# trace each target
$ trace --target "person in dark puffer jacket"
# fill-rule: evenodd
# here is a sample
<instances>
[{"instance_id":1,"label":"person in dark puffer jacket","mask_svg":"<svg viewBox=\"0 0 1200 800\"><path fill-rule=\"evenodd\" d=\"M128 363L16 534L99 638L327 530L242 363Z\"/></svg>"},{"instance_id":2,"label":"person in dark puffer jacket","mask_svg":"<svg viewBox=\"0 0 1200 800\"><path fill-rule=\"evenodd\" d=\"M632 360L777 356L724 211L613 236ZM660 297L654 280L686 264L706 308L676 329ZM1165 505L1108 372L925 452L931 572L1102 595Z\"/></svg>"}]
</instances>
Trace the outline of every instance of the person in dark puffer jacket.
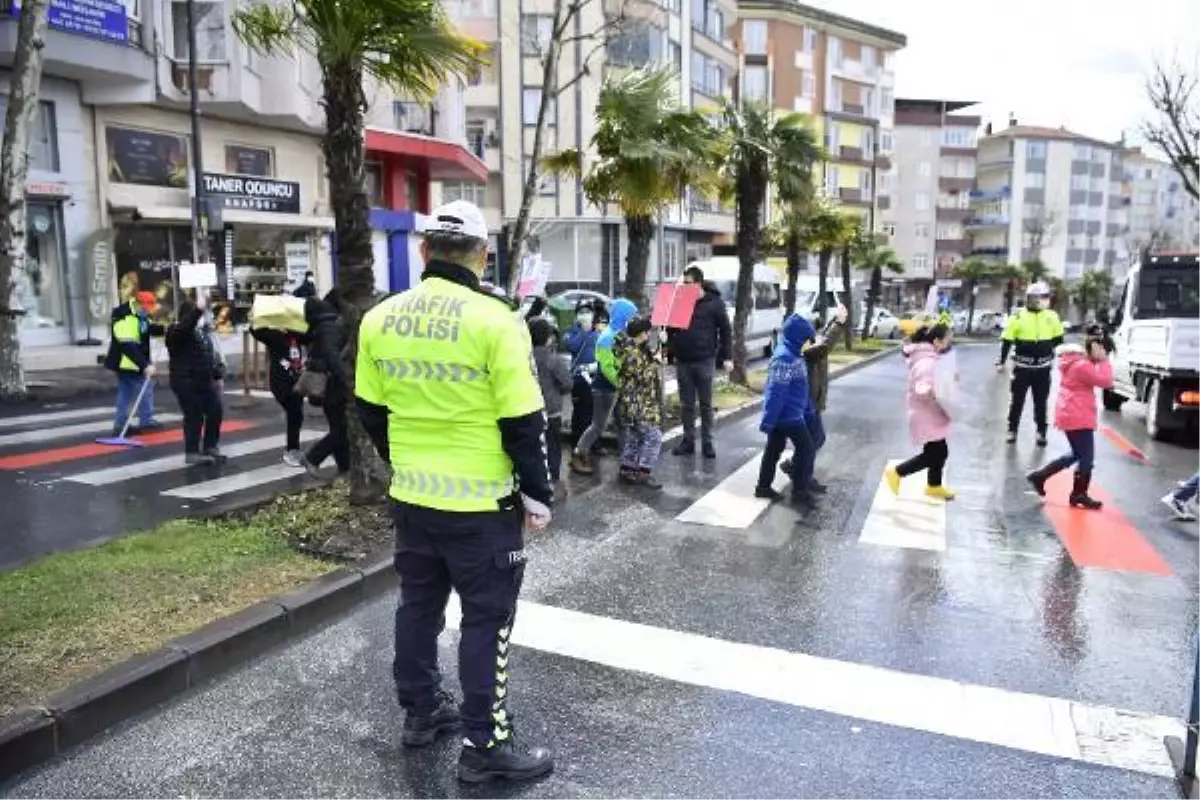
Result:
<instances>
[{"instance_id":1,"label":"person in dark puffer jacket","mask_svg":"<svg viewBox=\"0 0 1200 800\"><path fill-rule=\"evenodd\" d=\"M722 365L727 371L732 368L732 341L730 320L724 302L716 285L704 280L704 272L692 265L684 273L684 283L702 285L703 293L696 305L688 329L668 329L668 345L675 362L679 393L683 437L673 451L674 456L694 455L696 405L700 407L702 451L705 458L715 458L715 450L713 442L714 412L712 397L716 369Z\"/></svg>"},{"instance_id":2,"label":"person in dark puffer jacket","mask_svg":"<svg viewBox=\"0 0 1200 800\"><path fill-rule=\"evenodd\" d=\"M165 339L169 357L169 380L183 413L185 461L189 464L211 464L225 461L219 450L220 431L223 415L223 407L217 386L218 366L211 340L201 326L203 312L190 300L180 304L178 321L167 328Z\"/></svg>"},{"instance_id":3,"label":"person in dark puffer jacket","mask_svg":"<svg viewBox=\"0 0 1200 800\"><path fill-rule=\"evenodd\" d=\"M764 395L763 412L760 430L768 435L755 493L756 497L773 500L781 499L781 495L773 488L776 466L788 442L792 442L796 453L793 469L792 499L795 504L809 509L814 505L810 483L816 450L809 433L809 424L815 412L810 394L808 370L803 355L804 344L814 336L811 323L795 313L784 322L780 340L770 362Z\"/></svg>"},{"instance_id":4,"label":"person in dark puffer jacket","mask_svg":"<svg viewBox=\"0 0 1200 800\"><path fill-rule=\"evenodd\" d=\"M327 382L324 396L319 400L329 426L327 434L309 449L304 458L304 468L315 477L322 463L332 455L341 474L348 472L350 463L347 409L349 398L349 379L344 366L342 354L347 342L345 327L340 314L340 298L334 289L322 299L310 298L305 301L305 317L309 327L310 347L306 369L327 375Z\"/></svg>"},{"instance_id":5,"label":"person in dark puffer jacket","mask_svg":"<svg viewBox=\"0 0 1200 800\"><path fill-rule=\"evenodd\" d=\"M563 406L563 397L572 389L572 379L566 365L557 353L557 330L551 322L543 318L534 318L528 322L534 359L537 369L537 375L543 399L547 420L545 432L548 472L554 487L556 500L565 496L565 485L561 482Z\"/></svg>"},{"instance_id":6,"label":"person in dark puffer jacket","mask_svg":"<svg viewBox=\"0 0 1200 800\"><path fill-rule=\"evenodd\" d=\"M290 466L300 468L304 466L303 454L300 448L300 438L304 415L304 398L293 390L303 367L303 348L307 343L307 335L292 331L267 328L251 328L251 335L266 347L269 355L269 388L276 401L285 410L286 428L286 448L282 460Z\"/></svg>"}]
</instances>

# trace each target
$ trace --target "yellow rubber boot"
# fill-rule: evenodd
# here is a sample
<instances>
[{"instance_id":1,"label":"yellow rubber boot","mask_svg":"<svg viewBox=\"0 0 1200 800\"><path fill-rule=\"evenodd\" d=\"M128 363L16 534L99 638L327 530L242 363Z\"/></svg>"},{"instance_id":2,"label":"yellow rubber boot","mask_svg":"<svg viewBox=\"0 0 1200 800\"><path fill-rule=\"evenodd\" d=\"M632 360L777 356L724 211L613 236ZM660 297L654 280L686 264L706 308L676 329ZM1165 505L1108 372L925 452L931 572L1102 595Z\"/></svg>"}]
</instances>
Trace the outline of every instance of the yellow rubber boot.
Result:
<instances>
[{"instance_id":1,"label":"yellow rubber boot","mask_svg":"<svg viewBox=\"0 0 1200 800\"><path fill-rule=\"evenodd\" d=\"M898 495L900 489L901 477L895 467L890 466L885 469L884 475L889 488L894 495Z\"/></svg>"},{"instance_id":2,"label":"yellow rubber boot","mask_svg":"<svg viewBox=\"0 0 1200 800\"><path fill-rule=\"evenodd\" d=\"M926 496L947 501L955 499L956 493L944 486L927 486L925 492Z\"/></svg>"}]
</instances>

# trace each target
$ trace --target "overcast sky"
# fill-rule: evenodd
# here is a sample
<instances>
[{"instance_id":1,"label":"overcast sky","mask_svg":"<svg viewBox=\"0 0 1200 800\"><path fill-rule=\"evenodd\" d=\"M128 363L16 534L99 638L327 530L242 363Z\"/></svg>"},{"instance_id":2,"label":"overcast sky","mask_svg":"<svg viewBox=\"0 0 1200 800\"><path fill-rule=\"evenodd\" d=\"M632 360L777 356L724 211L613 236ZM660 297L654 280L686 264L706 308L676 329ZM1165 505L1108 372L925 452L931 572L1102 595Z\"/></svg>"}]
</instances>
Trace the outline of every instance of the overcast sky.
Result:
<instances>
[{"instance_id":1,"label":"overcast sky","mask_svg":"<svg viewBox=\"0 0 1200 800\"><path fill-rule=\"evenodd\" d=\"M1007 0L982 4L948 0L804 0L808 4L906 34L909 44L896 56L897 96L980 101L977 113L1003 128L1011 111L1022 124L1061 126L1099 139L1116 140L1124 129L1129 140L1137 139L1137 127L1148 109L1143 86L1154 57L1179 55L1187 63L1195 66L1200 32L1200 3L1195 0Z\"/></svg>"}]
</instances>

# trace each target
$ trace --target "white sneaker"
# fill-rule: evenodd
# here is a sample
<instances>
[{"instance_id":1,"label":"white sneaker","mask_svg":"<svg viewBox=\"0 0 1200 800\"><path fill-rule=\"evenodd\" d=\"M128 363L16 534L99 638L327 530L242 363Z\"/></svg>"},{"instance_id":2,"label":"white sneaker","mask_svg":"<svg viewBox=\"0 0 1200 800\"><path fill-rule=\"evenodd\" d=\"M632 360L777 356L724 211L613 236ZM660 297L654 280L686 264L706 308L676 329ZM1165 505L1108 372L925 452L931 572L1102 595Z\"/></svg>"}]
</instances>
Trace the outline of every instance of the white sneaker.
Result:
<instances>
[{"instance_id":1,"label":"white sneaker","mask_svg":"<svg viewBox=\"0 0 1200 800\"><path fill-rule=\"evenodd\" d=\"M283 463L294 468L304 468L304 460L302 451L298 450L287 450L282 458Z\"/></svg>"},{"instance_id":2,"label":"white sneaker","mask_svg":"<svg viewBox=\"0 0 1200 800\"><path fill-rule=\"evenodd\" d=\"M1176 520L1185 521L1192 521L1197 519L1196 515L1192 509L1186 504L1176 498L1174 493L1170 493L1161 498L1161 502L1171 510Z\"/></svg>"}]
</instances>

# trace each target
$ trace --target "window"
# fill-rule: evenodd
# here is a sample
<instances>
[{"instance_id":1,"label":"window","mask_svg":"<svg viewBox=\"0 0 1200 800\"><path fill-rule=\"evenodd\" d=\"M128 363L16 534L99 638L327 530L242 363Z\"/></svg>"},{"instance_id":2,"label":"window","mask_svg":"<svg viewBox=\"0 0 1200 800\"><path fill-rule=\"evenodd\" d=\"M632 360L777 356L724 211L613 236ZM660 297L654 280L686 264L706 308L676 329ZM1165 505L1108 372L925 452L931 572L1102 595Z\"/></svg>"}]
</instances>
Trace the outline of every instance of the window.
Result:
<instances>
[{"instance_id":1,"label":"window","mask_svg":"<svg viewBox=\"0 0 1200 800\"><path fill-rule=\"evenodd\" d=\"M968 148L974 146L974 130L967 128L947 128L942 130L942 146L949 147Z\"/></svg>"},{"instance_id":2,"label":"window","mask_svg":"<svg viewBox=\"0 0 1200 800\"><path fill-rule=\"evenodd\" d=\"M881 226L881 231L890 238L895 236L895 232L896 232L894 223L886 223Z\"/></svg>"},{"instance_id":3,"label":"window","mask_svg":"<svg viewBox=\"0 0 1200 800\"><path fill-rule=\"evenodd\" d=\"M231 144L226 144L225 149L225 166L224 170L226 174L266 177L272 177L274 173L274 164L273 151L268 148L264 148Z\"/></svg>"},{"instance_id":4,"label":"window","mask_svg":"<svg viewBox=\"0 0 1200 800\"><path fill-rule=\"evenodd\" d=\"M917 210L928 210L930 206L930 197L928 193L922 192L917 192L914 196L914 205Z\"/></svg>"},{"instance_id":5,"label":"window","mask_svg":"<svg viewBox=\"0 0 1200 800\"><path fill-rule=\"evenodd\" d=\"M487 143L487 124L482 120L472 120L465 123L465 134L469 149L478 157L482 159L485 157L485 150Z\"/></svg>"},{"instance_id":6,"label":"window","mask_svg":"<svg viewBox=\"0 0 1200 800\"><path fill-rule=\"evenodd\" d=\"M1027 160L1044 160L1046 157L1046 141L1033 140L1026 143L1026 156Z\"/></svg>"},{"instance_id":7,"label":"window","mask_svg":"<svg viewBox=\"0 0 1200 800\"><path fill-rule=\"evenodd\" d=\"M778 284L765 282L755 282L753 285L753 294L754 308L757 310L769 310L778 309L782 306L781 297Z\"/></svg>"},{"instance_id":8,"label":"window","mask_svg":"<svg viewBox=\"0 0 1200 800\"><path fill-rule=\"evenodd\" d=\"M30 131L29 156L29 169L55 172L59 170L59 153L57 145L57 132L55 108L51 101L40 101L38 113L33 122L33 126ZM0 119L4 119L7 112L7 95L0 94ZM0 141L5 133L0 127Z\"/></svg>"},{"instance_id":9,"label":"window","mask_svg":"<svg viewBox=\"0 0 1200 800\"><path fill-rule=\"evenodd\" d=\"M1025 176L1027 188L1044 188L1045 186L1046 174L1043 172L1027 172Z\"/></svg>"},{"instance_id":10,"label":"window","mask_svg":"<svg viewBox=\"0 0 1200 800\"><path fill-rule=\"evenodd\" d=\"M554 196L557 192L557 177L544 169L539 168L538 177L538 194L542 196ZM533 162L528 156L524 158L523 171L523 175L527 177Z\"/></svg>"},{"instance_id":11,"label":"window","mask_svg":"<svg viewBox=\"0 0 1200 800\"><path fill-rule=\"evenodd\" d=\"M693 29L703 32L704 28L706 12L706 0L691 0L691 25Z\"/></svg>"},{"instance_id":12,"label":"window","mask_svg":"<svg viewBox=\"0 0 1200 800\"><path fill-rule=\"evenodd\" d=\"M669 63L677 70L682 70L682 48L680 43L672 40L668 42Z\"/></svg>"},{"instance_id":13,"label":"window","mask_svg":"<svg viewBox=\"0 0 1200 800\"><path fill-rule=\"evenodd\" d=\"M840 149L840 126L834 125L829 128L827 138L827 149L832 153Z\"/></svg>"},{"instance_id":14,"label":"window","mask_svg":"<svg viewBox=\"0 0 1200 800\"><path fill-rule=\"evenodd\" d=\"M707 69L707 61L705 56L697 50L693 48L691 51L691 81L693 89L699 91L704 91L704 86L705 76Z\"/></svg>"},{"instance_id":15,"label":"window","mask_svg":"<svg viewBox=\"0 0 1200 800\"><path fill-rule=\"evenodd\" d=\"M894 63L895 53L892 51L885 51L883 61L883 66L885 70L890 72L894 70Z\"/></svg>"},{"instance_id":16,"label":"window","mask_svg":"<svg viewBox=\"0 0 1200 800\"><path fill-rule=\"evenodd\" d=\"M928 224L922 223L916 223L914 226L914 236L919 239L924 239L929 237L929 228Z\"/></svg>"},{"instance_id":17,"label":"window","mask_svg":"<svg viewBox=\"0 0 1200 800\"><path fill-rule=\"evenodd\" d=\"M527 87L523 89L522 102L523 125L536 125L542 98L542 92L540 87ZM546 125L551 126L557 125L557 114L556 99L551 97L546 114Z\"/></svg>"},{"instance_id":18,"label":"window","mask_svg":"<svg viewBox=\"0 0 1200 800\"><path fill-rule=\"evenodd\" d=\"M432 106L412 101L393 101L394 126L396 130L429 135L433 135L433 115Z\"/></svg>"},{"instance_id":19,"label":"window","mask_svg":"<svg viewBox=\"0 0 1200 800\"><path fill-rule=\"evenodd\" d=\"M953 240L962 238L963 231L961 226L951 223L940 223L937 227L937 240Z\"/></svg>"},{"instance_id":20,"label":"window","mask_svg":"<svg viewBox=\"0 0 1200 800\"><path fill-rule=\"evenodd\" d=\"M928 256L925 254L919 254L911 257L910 262L914 272L920 272L925 271L928 267Z\"/></svg>"},{"instance_id":21,"label":"window","mask_svg":"<svg viewBox=\"0 0 1200 800\"><path fill-rule=\"evenodd\" d=\"M932 165L930 161L924 160L919 163L919 175L922 177L932 177Z\"/></svg>"},{"instance_id":22,"label":"window","mask_svg":"<svg viewBox=\"0 0 1200 800\"><path fill-rule=\"evenodd\" d=\"M768 79L766 67L758 66L747 66L744 70L744 81L743 85L744 99L752 101L765 101L768 97Z\"/></svg>"},{"instance_id":23,"label":"window","mask_svg":"<svg viewBox=\"0 0 1200 800\"><path fill-rule=\"evenodd\" d=\"M1092 159L1092 149L1088 144L1078 143L1074 147L1074 160L1087 161Z\"/></svg>"},{"instance_id":24,"label":"window","mask_svg":"<svg viewBox=\"0 0 1200 800\"><path fill-rule=\"evenodd\" d=\"M842 106L842 84L836 80L831 81L831 96L829 100L829 106L835 110L841 110Z\"/></svg>"},{"instance_id":25,"label":"window","mask_svg":"<svg viewBox=\"0 0 1200 800\"><path fill-rule=\"evenodd\" d=\"M665 10L674 13L679 13L681 9L681 0L661 0L661 7Z\"/></svg>"},{"instance_id":26,"label":"window","mask_svg":"<svg viewBox=\"0 0 1200 800\"><path fill-rule=\"evenodd\" d=\"M615 65L637 67L643 67L653 62L661 61L663 57L663 31L644 21L639 20L626 22L616 33L608 38L606 49L609 62Z\"/></svg>"},{"instance_id":27,"label":"window","mask_svg":"<svg viewBox=\"0 0 1200 800\"><path fill-rule=\"evenodd\" d=\"M482 208L486 203L486 184L471 182L449 182L442 185L442 202L446 203L458 200L464 200Z\"/></svg>"},{"instance_id":28,"label":"window","mask_svg":"<svg viewBox=\"0 0 1200 800\"><path fill-rule=\"evenodd\" d=\"M858 186L861 191L869 195L872 189L871 178L871 172L867 170L860 170L858 174Z\"/></svg>"},{"instance_id":29,"label":"window","mask_svg":"<svg viewBox=\"0 0 1200 800\"><path fill-rule=\"evenodd\" d=\"M724 41L726 37L724 14L714 3L708 6L708 13L706 21L706 34L712 39L716 41Z\"/></svg>"},{"instance_id":30,"label":"window","mask_svg":"<svg viewBox=\"0 0 1200 800\"><path fill-rule=\"evenodd\" d=\"M1081 205L1069 205L1069 219L1076 220L1083 220L1086 216L1086 207Z\"/></svg>"},{"instance_id":31,"label":"window","mask_svg":"<svg viewBox=\"0 0 1200 800\"><path fill-rule=\"evenodd\" d=\"M880 152L892 152L894 148L893 132L881 132L880 137Z\"/></svg>"},{"instance_id":32,"label":"window","mask_svg":"<svg viewBox=\"0 0 1200 800\"><path fill-rule=\"evenodd\" d=\"M197 44L197 60L201 62L222 62L226 60L226 26L224 2L195 2L193 11ZM171 23L172 27L173 57L177 60L184 60L189 58L187 15L188 4L186 0L171 0Z\"/></svg>"},{"instance_id":33,"label":"window","mask_svg":"<svg viewBox=\"0 0 1200 800\"><path fill-rule=\"evenodd\" d=\"M825 183L826 195L833 197L839 195L839 172L836 166L828 165L826 168Z\"/></svg>"},{"instance_id":34,"label":"window","mask_svg":"<svg viewBox=\"0 0 1200 800\"><path fill-rule=\"evenodd\" d=\"M764 20L743 20L742 25L742 36L745 53L751 55L765 55L767 51L768 31L768 23Z\"/></svg>"},{"instance_id":35,"label":"window","mask_svg":"<svg viewBox=\"0 0 1200 800\"><path fill-rule=\"evenodd\" d=\"M385 203L383 193L383 166L378 162L365 162L364 167L364 190L367 196L368 202L371 207L383 207Z\"/></svg>"},{"instance_id":36,"label":"window","mask_svg":"<svg viewBox=\"0 0 1200 800\"><path fill-rule=\"evenodd\" d=\"M874 134L872 128L863 128L860 134L860 148L866 158L874 158Z\"/></svg>"},{"instance_id":37,"label":"window","mask_svg":"<svg viewBox=\"0 0 1200 800\"><path fill-rule=\"evenodd\" d=\"M875 50L872 46L863 44L861 48L861 62L864 68L868 70L873 70L876 64L876 54Z\"/></svg>"},{"instance_id":38,"label":"window","mask_svg":"<svg viewBox=\"0 0 1200 800\"><path fill-rule=\"evenodd\" d=\"M817 30L811 27L805 27L804 32L803 45L804 51L811 54L815 52L817 45Z\"/></svg>"},{"instance_id":39,"label":"window","mask_svg":"<svg viewBox=\"0 0 1200 800\"><path fill-rule=\"evenodd\" d=\"M1090 178L1086 175L1071 175L1071 188L1074 190L1088 191L1090 184Z\"/></svg>"},{"instance_id":40,"label":"window","mask_svg":"<svg viewBox=\"0 0 1200 800\"><path fill-rule=\"evenodd\" d=\"M811 70L803 70L801 76L801 82L802 96L808 98L815 98L817 93L817 82L815 73Z\"/></svg>"},{"instance_id":41,"label":"window","mask_svg":"<svg viewBox=\"0 0 1200 800\"><path fill-rule=\"evenodd\" d=\"M521 18L521 25L520 30L522 55L541 55L547 51L553 32L553 17L530 14L523 14Z\"/></svg>"},{"instance_id":42,"label":"window","mask_svg":"<svg viewBox=\"0 0 1200 800\"><path fill-rule=\"evenodd\" d=\"M893 113L894 99L894 94L892 90L886 88L881 90L879 113L884 116L891 116Z\"/></svg>"},{"instance_id":43,"label":"window","mask_svg":"<svg viewBox=\"0 0 1200 800\"><path fill-rule=\"evenodd\" d=\"M830 61L835 65L841 64L842 59L842 52L841 41L837 36L829 35L827 38L827 47Z\"/></svg>"}]
</instances>

